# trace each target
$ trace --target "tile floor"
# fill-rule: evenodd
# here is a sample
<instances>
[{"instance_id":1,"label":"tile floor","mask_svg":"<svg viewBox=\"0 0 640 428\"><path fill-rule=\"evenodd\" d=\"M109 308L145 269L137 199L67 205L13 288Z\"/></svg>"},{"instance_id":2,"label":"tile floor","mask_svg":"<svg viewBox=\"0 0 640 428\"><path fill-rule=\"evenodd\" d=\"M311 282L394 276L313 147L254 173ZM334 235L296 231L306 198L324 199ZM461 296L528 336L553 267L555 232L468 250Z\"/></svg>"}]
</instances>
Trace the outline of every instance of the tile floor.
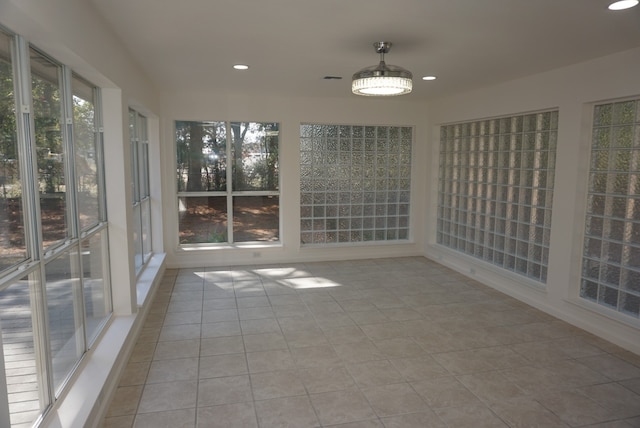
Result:
<instances>
[{"instance_id":1,"label":"tile floor","mask_svg":"<svg viewBox=\"0 0 640 428\"><path fill-rule=\"evenodd\" d=\"M366 428L435 427L594 427L621 428L640 427L640 356L632 354L425 259L418 257L268 266L167 270L106 419L103 428L220 427L228 428L319 427Z\"/></svg>"}]
</instances>

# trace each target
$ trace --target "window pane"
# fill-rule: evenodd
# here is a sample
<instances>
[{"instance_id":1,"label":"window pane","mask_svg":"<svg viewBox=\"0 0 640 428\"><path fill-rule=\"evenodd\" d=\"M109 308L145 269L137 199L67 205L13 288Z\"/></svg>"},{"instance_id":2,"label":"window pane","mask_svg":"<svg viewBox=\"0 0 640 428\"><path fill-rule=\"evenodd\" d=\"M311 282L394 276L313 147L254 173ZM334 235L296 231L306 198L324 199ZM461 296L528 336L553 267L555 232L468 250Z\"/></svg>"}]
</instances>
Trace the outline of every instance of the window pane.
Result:
<instances>
[{"instance_id":1,"label":"window pane","mask_svg":"<svg viewBox=\"0 0 640 428\"><path fill-rule=\"evenodd\" d=\"M198 122L176 121L177 169L178 192L193 191L226 191L226 130L224 122Z\"/></svg>"},{"instance_id":2,"label":"window pane","mask_svg":"<svg viewBox=\"0 0 640 428\"><path fill-rule=\"evenodd\" d=\"M61 105L59 85L60 67L32 49L31 56L32 89L33 95L33 113L35 125L35 137L42 222L43 246L45 250L52 245L66 238L68 234L68 228L66 214L66 182L64 164L65 155L61 129Z\"/></svg>"},{"instance_id":3,"label":"window pane","mask_svg":"<svg viewBox=\"0 0 640 428\"><path fill-rule=\"evenodd\" d=\"M262 190L278 190L279 186L278 179L278 152L279 128L278 123L231 122L231 128L233 147L233 191Z\"/></svg>"},{"instance_id":4,"label":"window pane","mask_svg":"<svg viewBox=\"0 0 640 428\"><path fill-rule=\"evenodd\" d=\"M582 282L590 285L582 288L579 296L633 317L640 318L640 273L640 249L637 245L640 241L634 239L640 223L640 201L637 197L640 191L640 145L633 143L633 135L640 136L640 100L597 105L594 110L594 126L593 130L588 202L586 214Z\"/></svg>"},{"instance_id":5,"label":"window pane","mask_svg":"<svg viewBox=\"0 0 640 428\"><path fill-rule=\"evenodd\" d=\"M133 206L133 234L132 238L134 245L134 259L135 269L137 273L141 270L144 263L143 255L142 240L142 226L141 209L141 205L142 204L138 203Z\"/></svg>"},{"instance_id":6,"label":"window pane","mask_svg":"<svg viewBox=\"0 0 640 428\"><path fill-rule=\"evenodd\" d=\"M437 242L441 244L542 282L546 282L546 253L549 247L548 231L550 227L552 192L540 188L553 189L553 181L546 178L551 175L555 164L555 141L557 137L556 127L558 111L507 117L495 121L493 126L483 126L484 121L449 126L441 132L440 171ZM486 139L480 141L466 132L455 132L456 128L481 130ZM483 238L486 231L496 235L492 244ZM479 164L487 168L475 168Z\"/></svg>"},{"instance_id":7,"label":"window pane","mask_svg":"<svg viewBox=\"0 0 640 428\"><path fill-rule=\"evenodd\" d=\"M46 291L50 348L52 362L54 390L58 393L60 388L84 351L82 327L80 323L82 316L77 303L79 295L79 279L76 270L72 268L73 264L72 256L77 257L75 253L66 252L49 262L45 267L46 283Z\"/></svg>"},{"instance_id":8,"label":"window pane","mask_svg":"<svg viewBox=\"0 0 640 428\"><path fill-rule=\"evenodd\" d=\"M11 38L0 31L0 187L0 271L27 258L23 222L22 190L20 176L17 147L16 120L15 104L10 47Z\"/></svg>"},{"instance_id":9,"label":"window pane","mask_svg":"<svg viewBox=\"0 0 640 428\"><path fill-rule=\"evenodd\" d=\"M78 206L81 230L96 225L99 221L99 215L100 209L99 204L100 198L98 184L98 175L96 159L96 141L97 133L95 119L95 111L94 88L91 84L74 75L72 80L74 119L74 146L76 161L76 170Z\"/></svg>"},{"instance_id":10,"label":"window pane","mask_svg":"<svg viewBox=\"0 0 640 428\"><path fill-rule=\"evenodd\" d=\"M151 224L150 201L148 197L141 202L141 227L142 251L145 263L148 260L152 251L151 244L152 243L151 236Z\"/></svg>"},{"instance_id":11,"label":"window pane","mask_svg":"<svg viewBox=\"0 0 640 428\"><path fill-rule=\"evenodd\" d=\"M106 234L99 232L87 239L81 240L81 247L83 274L84 302L85 302L85 317L87 342L91 344L99 332L100 328L111 312L109 295L106 289L106 285L104 276L106 271L105 267L106 259Z\"/></svg>"},{"instance_id":12,"label":"window pane","mask_svg":"<svg viewBox=\"0 0 640 428\"><path fill-rule=\"evenodd\" d=\"M12 426L30 426L37 419L44 408L40 403L41 386L38 379L36 355L34 341L32 296L30 289L35 288L35 277L25 276L0 292L0 326L2 330L2 341L9 402L9 408Z\"/></svg>"},{"instance_id":13,"label":"window pane","mask_svg":"<svg viewBox=\"0 0 640 428\"><path fill-rule=\"evenodd\" d=\"M233 209L234 215L233 222L234 230L233 234L235 242L262 241L277 241L279 238L279 197L275 196L235 196L233 199Z\"/></svg>"},{"instance_id":14,"label":"window pane","mask_svg":"<svg viewBox=\"0 0 640 428\"><path fill-rule=\"evenodd\" d=\"M210 243L227 242L227 200L225 196L214 196L210 197L179 197L179 244Z\"/></svg>"}]
</instances>

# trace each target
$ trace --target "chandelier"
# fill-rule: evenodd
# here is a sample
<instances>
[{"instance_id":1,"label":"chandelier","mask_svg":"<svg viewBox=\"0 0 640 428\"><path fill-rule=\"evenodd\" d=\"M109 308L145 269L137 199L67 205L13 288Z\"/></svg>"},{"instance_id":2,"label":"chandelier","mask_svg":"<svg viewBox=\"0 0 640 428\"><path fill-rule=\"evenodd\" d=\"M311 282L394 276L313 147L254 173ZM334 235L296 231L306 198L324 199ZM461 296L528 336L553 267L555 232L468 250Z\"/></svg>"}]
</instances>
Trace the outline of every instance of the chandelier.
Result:
<instances>
[{"instance_id":1,"label":"chandelier","mask_svg":"<svg viewBox=\"0 0 640 428\"><path fill-rule=\"evenodd\" d=\"M365 68L355 73L352 78L352 92L357 95L368 96L396 96L410 93L412 90L412 73L404 68L392 65L387 65L384 60L384 55L389 52L392 45L390 42L377 42L372 45L380 56L380 61L378 65Z\"/></svg>"}]
</instances>

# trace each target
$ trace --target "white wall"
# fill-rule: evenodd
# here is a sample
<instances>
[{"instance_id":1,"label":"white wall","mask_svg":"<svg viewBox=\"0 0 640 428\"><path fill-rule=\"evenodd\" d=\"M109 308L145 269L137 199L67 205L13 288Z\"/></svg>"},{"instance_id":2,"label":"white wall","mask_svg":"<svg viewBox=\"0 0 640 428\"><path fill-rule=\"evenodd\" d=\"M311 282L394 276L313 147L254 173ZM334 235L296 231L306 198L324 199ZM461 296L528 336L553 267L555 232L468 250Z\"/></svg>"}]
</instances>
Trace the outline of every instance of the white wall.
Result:
<instances>
[{"instance_id":1,"label":"white wall","mask_svg":"<svg viewBox=\"0 0 640 428\"><path fill-rule=\"evenodd\" d=\"M247 264L405 256L422 254L423 238L422 221L415 221L424 217L424 194L426 146L425 106L402 98L377 99L354 97L349 99L295 99L255 97L247 95L210 93L205 91L198 93L163 93L162 100L163 172L163 184L166 195L175 195L175 143L173 139L175 120L254 121L271 121L280 123L280 158L281 190L280 203L281 231L281 243L277 245L241 246L213 247L207 250L191 251L179 248L177 237L177 201L175 197L166 197L164 207L165 229L164 233L168 267L172 267ZM413 235L412 242L403 244L357 245L346 247L300 248L299 169L299 127L301 123L315 123L414 126L414 137L412 175L412 210L410 214Z\"/></svg>"},{"instance_id":2,"label":"white wall","mask_svg":"<svg viewBox=\"0 0 640 428\"><path fill-rule=\"evenodd\" d=\"M640 48L583 63L504 83L495 86L436 100L429 104L430 149L432 165L424 196L427 203L425 222L426 239L425 254L431 258L587 330L640 354L640 321L588 303L578 298L590 146L592 103L640 95ZM526 280L504 272L478 260L449 251L435 243L437 196L437 159L439 139L439 124L479 119L552 108L559 108L559 125L548 277L546 289L540 290Z\"/></svg>"}]
</instances>

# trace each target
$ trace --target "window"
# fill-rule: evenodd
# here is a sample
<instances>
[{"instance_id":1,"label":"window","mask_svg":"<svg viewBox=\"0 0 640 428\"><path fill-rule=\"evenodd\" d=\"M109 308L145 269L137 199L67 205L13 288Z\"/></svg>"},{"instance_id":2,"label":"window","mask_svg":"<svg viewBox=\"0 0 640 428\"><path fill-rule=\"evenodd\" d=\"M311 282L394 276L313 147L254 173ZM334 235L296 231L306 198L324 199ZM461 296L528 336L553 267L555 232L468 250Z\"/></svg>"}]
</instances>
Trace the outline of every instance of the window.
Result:
<instances>
[{"instance_id":1,"label":"window","mask_svg":"<svg viewBox=\"0 0 640 428\"><path fill-rule=\"evenodd\" d=\"M231 243L279 240L279 123L237 122L202 122L176 121L177 177L179 219L179 241L181 245L220 243Z\"/></svg>"},{"instance_id":2,"label":"window","mask_svg":"<svg viewBox=\"0 0 640 428\"><path fill-rule=\"evenodd\" d=\"M102 150L102 132L100 128L99 89L35 48L29 47L24 38L0 32L0 158L1 164L0 176L0 322L4 377L8 389L9 417L0 412L0 426L31 426L63 392L66 383L86 351L92 345L111 313L111 303L103 177Z\"/></svg>"},{"instance_id":3,"label":"window","mask_svg":"<svg viewBox=\"0 0 640 428\"><path fill-rule=\"evenodd\" d=\"M140 272L146 262L150 259L152 251L151 244L151 219L150 196L149 167L149 147L147 118L131 108L129 114L129 121L131 145L132 180L134 234L133 238L135 250L134 257L136 273Z\"/></svg>"},{"instance_id":4,"label":"window","mask_svg":"<svg viewBox=\"0 0 640 428\"><path fill-rule=\"evenodd\" d=\"M537 113L441 126L437 243L541 282L546 282L547 274L558 116L557 110Z\"/></svg>"},{"instance_id":5,"label":"window","mask_svg":"<svg viewBox=\"0 0 640 428\"><path fill-rule=\"evenodd\" d=\"M592 140L583 260L580 296L586 299L633 317L640 318L640 99L611 103L595 106Z\"/></svg>"},{"instance_id":6,"label":"window","mask_svg":"<svg viewBox=\"0 0 640 428\"><path fill-rule=\"evenodd\" d=\"M357 243L363 242L409 240L409 217L412 135L412 127L331 125L302 124L300 129L301 241L302 245Z\"/></svg>"}]
</instances>

